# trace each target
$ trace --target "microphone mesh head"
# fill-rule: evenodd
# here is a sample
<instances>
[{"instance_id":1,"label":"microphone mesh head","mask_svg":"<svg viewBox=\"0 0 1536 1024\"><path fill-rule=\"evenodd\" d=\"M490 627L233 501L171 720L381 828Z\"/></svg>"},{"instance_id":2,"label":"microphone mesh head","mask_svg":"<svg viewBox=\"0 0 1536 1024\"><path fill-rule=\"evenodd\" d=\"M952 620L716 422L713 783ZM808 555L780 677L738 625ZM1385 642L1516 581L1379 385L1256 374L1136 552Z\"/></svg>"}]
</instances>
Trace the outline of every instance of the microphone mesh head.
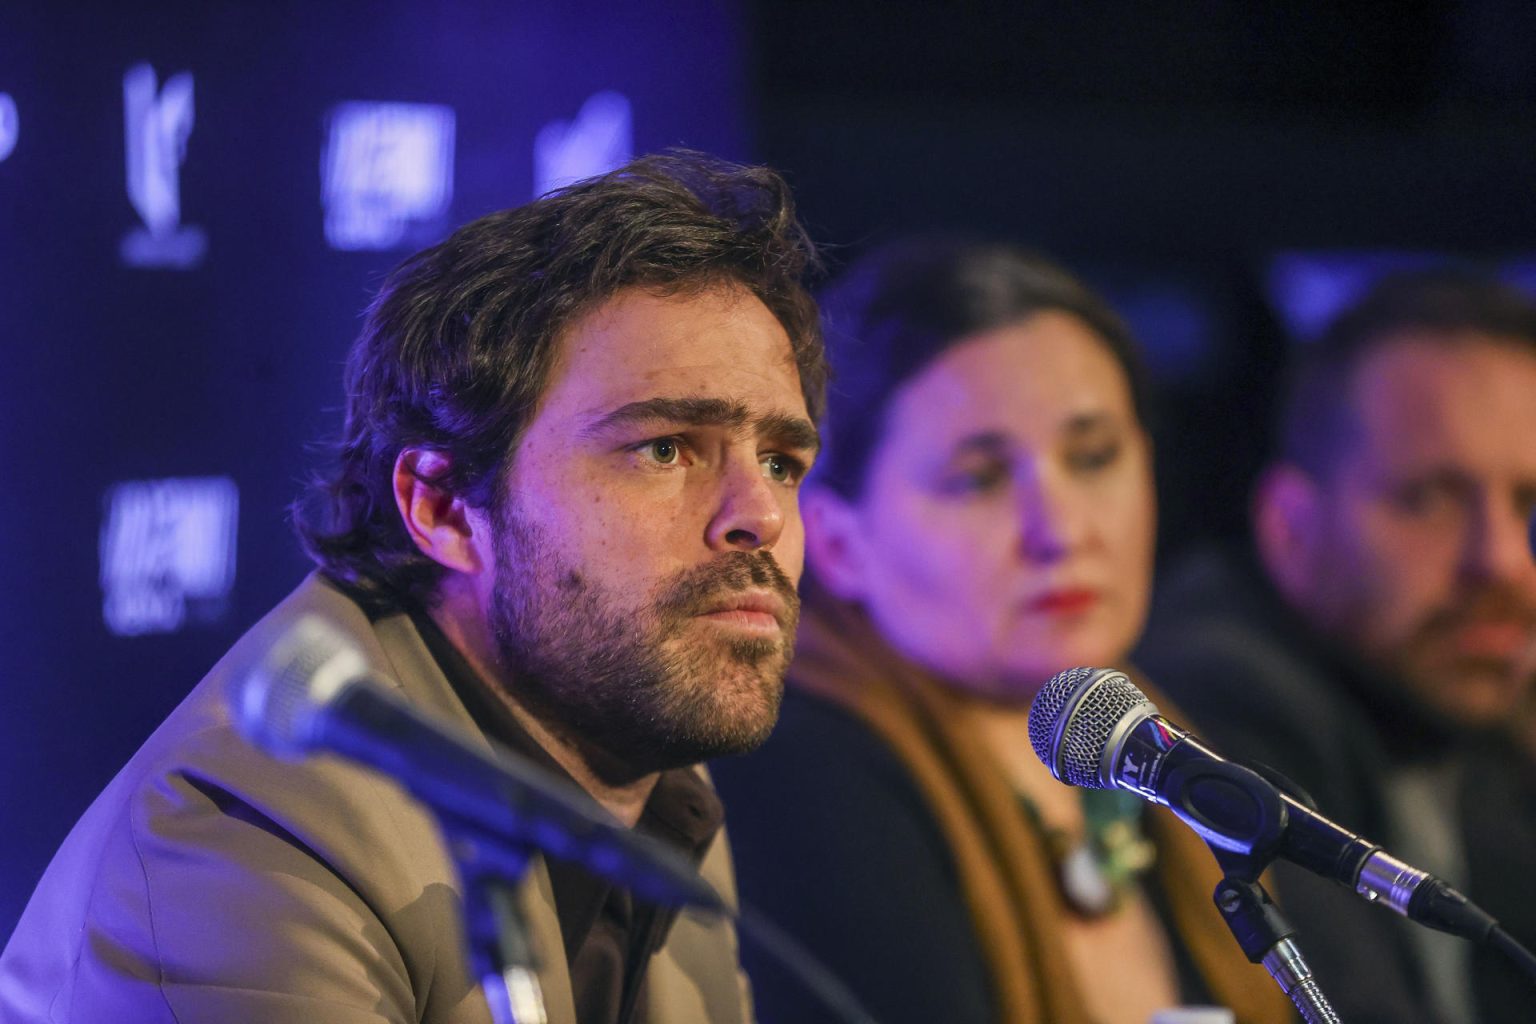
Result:
<instances>
[{"instance_id":1,"label":"microphone mesh head","mask_svg":"<svg viewBox=\"0 0 1536 1024\"><path fill-rule=\"evenodd\" d=\"M1096 670L1088 667L1076 667L1064 671L1051 678L1037 693L1031 705L1028 723L1030 742L1038 758L1056 773L1054 750L1059 725L1070 709L1070 703L1082 683L1089 679Z\"/></svg>"},{"instance_id":2,"label":"microphone mesh head","mask_svg":"<svg viewBox=\"0 0 1536 1024\"><path fill-rule=\"evenodd\" d=\"M307 615L280 637L265 656L237 686L232 703L235 726L251 743L279 757L298 757L311 750L318 713L343 685L366 671L362 657L336 629L317 616Z\"/></svg>"},{"instance_id":3,"label":"microphone mesh head","mask_svg":"<svg viewBox=\"0 0 1536 1024\"><path fill-rule=\"evenodd\" d=\"M1056 778L1070 785L1091 788L1114 788L1101 776L1101 767L1115 729L1132 711L1141 708L1148 714L1156 714L1156 707L1123 673L1109 669L1074 668L1055 675L1038 693L1031 707L1029 726L1032 748Z\"/></svg>"}]
</instances>

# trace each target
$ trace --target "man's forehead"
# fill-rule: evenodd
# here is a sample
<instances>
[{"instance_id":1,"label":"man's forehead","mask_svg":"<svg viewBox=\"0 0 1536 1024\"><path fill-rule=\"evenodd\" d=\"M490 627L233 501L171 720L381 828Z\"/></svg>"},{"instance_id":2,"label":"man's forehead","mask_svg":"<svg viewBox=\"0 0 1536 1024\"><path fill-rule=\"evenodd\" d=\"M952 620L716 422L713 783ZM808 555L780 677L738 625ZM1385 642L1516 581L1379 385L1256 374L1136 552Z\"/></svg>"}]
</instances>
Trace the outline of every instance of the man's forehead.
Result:
<instances>
[{"instance_id":1,"label":"man's forehead","mask_svg":"<svg viewBox=\"0 0 1536 1024\"><path fill-rule=\"evenodd\" d=\"M1536 349L1485 337L1430 339L1408 336L1385 344L1363 361L1356 373L1350 402L1359 446L1378 459L1485 458L1523 436L1526 440L1513 445L1521 449L1526 463L1536 468L1536 446L1528 439L1536 436L1536 404L1530 397L1536 387Z\"/></svg>"},{"instance_id":2,"label":"man's forehead","mask_svg":"<svg viewBox=\"0 0 1536 1024\"><path fill-rule=\"evenodd\" d=\"M578 319L561 335L549 389L572 391L580 407L610 406L672 395L695 394L759 404L764 400L781 401L801 390L798 366L789 337L782 324L756 296L742 287L719 287L664 295L634 287L621 291Z\"/></svg>"},{"instance_id":3,"label":"man's forehead","mask_svg":"<svg viewBox=\"0 0 1536 1024\"><path fill-rule=\"evenodd\" d=\"M625 287L590 306L570 321L562 333L560 348L568 350L596 342L623 351L647 352L651 350L690 347L702 337L713 343L734 333L771 334L787 355L791 351L786 329L758 296L744 286L729 281L702 286L663 290L638 285Z\"/></svg>"}]
</instances>

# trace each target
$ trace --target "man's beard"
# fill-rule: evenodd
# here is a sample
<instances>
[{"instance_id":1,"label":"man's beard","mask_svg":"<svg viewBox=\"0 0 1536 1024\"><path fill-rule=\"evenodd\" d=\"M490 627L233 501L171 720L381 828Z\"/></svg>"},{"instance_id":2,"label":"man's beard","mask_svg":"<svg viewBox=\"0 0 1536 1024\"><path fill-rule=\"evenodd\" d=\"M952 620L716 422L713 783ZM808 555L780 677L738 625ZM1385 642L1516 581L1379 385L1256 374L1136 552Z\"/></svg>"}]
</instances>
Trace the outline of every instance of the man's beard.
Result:
<instances>
[{"instance_id":1,"label":"man's beard","mask_svg":"<svg viewBox=\"0 0 1536 1024\"><path fill-rule=\"evenodd\" d=\"M1410 683L1415 701L1424 710L1448 717L1450 726L1476 731L1500 725L1512 714L1536 682L1530 651L1536 648L1536 611L1512 591L1500 586L1488 586L1461 595L1458 600L1425 616L1390 660L1396 672ZM1508 657L1456 651L1457 635L1464 629L1482 624L1502 624L1522 628L1530 639L1523 656Z\"/></svg>"},{"instance_id":2,"label":"man's beard","mask_svg":"<svg viewBox=\"0 0 1536 1024\"><path fill-rule=\"evenodd\" d=\"M638 605L622 601L559 556L549 534L521 515L510 500L497 514L496 579L491 608L491 625L511 694L560 739L597 758L594 771L632 777L755 749L766 739L776 721L799 613L799 600L793 584L768 552L730 552L659 582ZM786 608L778 637L724 636L693 617L748 588L773 590Z\"/></svg>"}]
</instances>

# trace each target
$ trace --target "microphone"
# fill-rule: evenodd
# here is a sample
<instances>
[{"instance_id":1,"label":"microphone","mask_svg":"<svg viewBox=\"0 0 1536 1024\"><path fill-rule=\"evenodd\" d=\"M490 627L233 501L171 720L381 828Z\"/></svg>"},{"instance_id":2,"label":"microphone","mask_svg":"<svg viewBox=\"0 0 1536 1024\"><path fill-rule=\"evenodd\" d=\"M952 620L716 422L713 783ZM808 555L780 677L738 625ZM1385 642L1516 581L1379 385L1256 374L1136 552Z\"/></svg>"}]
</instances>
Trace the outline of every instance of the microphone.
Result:
<instances>
[{"instance_id":1,"label":"microphone","mask_svg":"<svg viewBox=\"0 0 1536 1024\"><path fill-rule=\"evenodd\" d=\"M233 722L247 740L274 756L291 761L321 751L338 754L391 776L449 825L521 852L536 848L551 857L571 861L651 902L729 912L720 896L678 851L623 826L580 788L503 749L488 752L454 730L423 715L371 676L362 653L324 619L306 614L274 644L263 660L237 684L232 695Z\"/></svg>"},{"instance_id":2,"label":"microphone","mask_svg":"<svg viewBox=\"0 0 1536 1024\"><path fill-rule=\"evenodd\" d=\"M1381 903L1413 921L1475 941L1485 941L1497 926L1497 921L1444 882L1389 855L1377 845L1341 827L1295 799L1252 770L1225 759L1159 714L1157 708L1124 673L1110 669L1074 668L1055 675L1038 693L1030 710L1029 731L1033 750L1060 782L1087 788L1124 789L1170 809L1218 851L1258 860L1259 867L1277 856L1350 888L1368 901Z\"/></svg>"}]
</instances>

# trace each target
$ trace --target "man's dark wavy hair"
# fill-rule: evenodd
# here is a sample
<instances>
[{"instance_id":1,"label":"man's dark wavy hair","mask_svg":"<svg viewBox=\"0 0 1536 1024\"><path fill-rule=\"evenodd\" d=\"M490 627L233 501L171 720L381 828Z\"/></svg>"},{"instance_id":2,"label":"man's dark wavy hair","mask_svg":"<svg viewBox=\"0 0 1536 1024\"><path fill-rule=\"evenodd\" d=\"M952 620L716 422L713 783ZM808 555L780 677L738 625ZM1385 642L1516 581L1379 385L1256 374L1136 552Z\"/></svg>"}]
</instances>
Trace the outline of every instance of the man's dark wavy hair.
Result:
<instances>
[{"instance_id":1,"label":"man's dark wavy hair","mask_svg":"<svg viewBox=\"0 0 1536 1024\"><path fill-rule=\"evenodd\" d=\"M658 294L686 294L722 285L742 286L762 301L787 331L807 407L814 420L823 412L827 369L816 305L803 280L820 265L782 177L768 168L743 166L687 150L642 157L613 172L560 189L524 206L488 215L459 229L443 242L410 257L392 273L371 305L347 359L345 423L332 465L316 475L291 511L302 545L326 575L351 587L370 607L392 607L404 599L428 602L443 570L417 548L405 530L393 496L392 473L401 450L415 446L443 453L449 468L432 482L476 507L495 509L506 469L547 385L562 335L574 321L626 288L642 288Z\"/></svg>"}]
</instances>

